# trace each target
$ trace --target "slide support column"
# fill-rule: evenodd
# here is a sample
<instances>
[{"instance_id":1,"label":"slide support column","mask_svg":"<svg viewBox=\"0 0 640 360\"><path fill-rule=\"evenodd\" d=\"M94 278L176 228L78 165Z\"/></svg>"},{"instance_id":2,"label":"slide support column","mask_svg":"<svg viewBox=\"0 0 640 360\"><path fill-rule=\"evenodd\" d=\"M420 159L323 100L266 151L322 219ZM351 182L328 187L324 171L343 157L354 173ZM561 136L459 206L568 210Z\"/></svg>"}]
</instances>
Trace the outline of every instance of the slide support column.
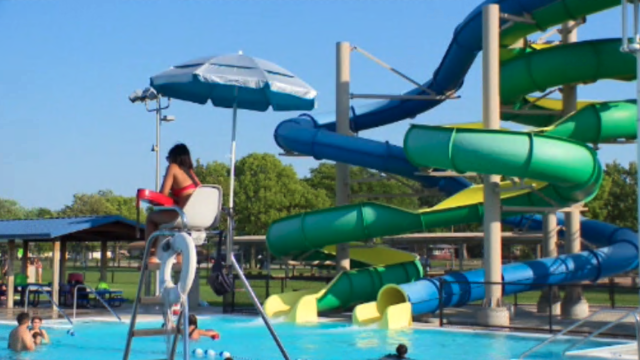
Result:
<instances>
[{"instance_id":1,"label":"slide support column","mask_svg":"<svg viewBox=\"0 0 640 360\"><path fill-rule=\"evenodd\" d=\"M561 305L563 317L569 319L583 319L589 315L589 305L584 296L581 285L567 285L564 297ZM565 213L565 252L569 254L581 252L580 219L580 212L575 208L571 211Z\"/></svg>"},{"instance_id":2,"label":"slide support column","mask_svg":"<svg viewBox=\"0 0 640 360\"><path fill-rule=\"evenodd\" d=\"M566 291L562 300L561 307L562 317L570 319L582 319L589 315L589 306L583 294L582 286L578 285L566 287ZM566 254L573 254L581 252L580 212L577 206L573 206L570 211L564 212L565 224L565 233L564 237ZM577 86L573 85L566 85L562 87L563 117L569 115L577 110ZM562 43L567 44L577 42L577 27L575 22L572 21L562 24Z\"/></svg>"},{"instance_id":3,"label":"slide support column","mask_svg":"<svg viewBox=\"0 0 640 360\"><path fill-rule=\"evenodd\" d=\"M557 230L558 232L557 216L555 212L543 213L543 224L542 228L543 232L543 258L558 257L557 242ZM553 315L560 315L561 307L561 301L558 289L556 286L542 288L543 289L537 304L537 312L543 314L548 314L550 310ZM553 292L551 293L551 304L549 304L549 291Z\"/></svg>"},{"instance_id":4,"label":"slide support column","mask_svg":"<svg viewBox=\"0 0 640 360\"><path fill-rule=\"evenodd\" d=\"M338 134L347 135L351 135L350 122L350 57L351 47L348 42L338 42L336 45L336 116L337 114L336 129ZM345 163L336 163L336 206L340 206L349 204L350 182L349 165ZM349 243L346 244L338 244L336 254L336 271L345 271L350 269Z\"/></svg>"},{"instance_id":5,"label":"slide support column","mask_svg":"<svg viewBox=\"0 0 640 360\"><path fill-rule=\"evenodd\" d=\"M478 321L481 325L490 326L508 326L510 322L509 313L502 303L502 257L501 250L502 246L501 235L502 230L501 217L501 203L499 189L500 175L484 175L484 216L483 220L484 236L484 254L485 286L485 298L483 302L483 307L478 313ZM483 119L484 127L488 129L500 129L500 75L499 52L500 18L500 8L498 4L490 4L483 7Z\"/></svg>"}]
</instances>

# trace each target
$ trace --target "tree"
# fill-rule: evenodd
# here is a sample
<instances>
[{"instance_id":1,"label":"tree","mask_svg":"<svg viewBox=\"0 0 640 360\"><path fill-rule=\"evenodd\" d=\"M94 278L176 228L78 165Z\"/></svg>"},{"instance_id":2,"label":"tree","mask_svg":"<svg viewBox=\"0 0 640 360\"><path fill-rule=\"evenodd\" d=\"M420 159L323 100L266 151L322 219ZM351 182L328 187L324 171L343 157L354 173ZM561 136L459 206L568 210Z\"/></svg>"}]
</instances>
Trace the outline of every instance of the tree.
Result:
<instances>
[{"instance_id":1,"label":"tree","mask_svg":"<svg viewBox=\"0 0 640 360\"><path fill-rule=\"evenodd\" d=\"M350 191L352 196L351 203L356 203L370 201L374 201L408 209L417 209L419 205L418 197L401 197L404 195L408 195L420 190L421 186L416 182L402 178L398 178L386 176L379 180L374 180L375 177L380 175L376 172L362 167L350 167L350 178L351 182ZM332 206L335 206L336 168L334 163L322 162L316 168L312 168L308 177L302 180L313 189L321 189L325 191L328 196ZM401 195L397 197L393 197L375 196L378 195ZM364 197L361 195L370 195L372 195Z\"/></svg>"},{"instance_id":2,"label":"tree","mask_svg":"<svg viewBox=\"0 0 640 360\"><path fill-rule=\"evenodd\" d=\"M605 177L599 193L594 199L587 204L590 215L597 219L615 224L622 227L626 227L637 230L637 166L635 162L631 162L627 168L615 161L605 165Z\"/></svg>"},{"instance_id":3,"label":"tree","mask_svg":"<svg viewBox=\"0 0 640 360\"><path fill-rule=\"evenodd\" d=\"M26 209L19 205L19 203L13 200L0 198L0 219L7 220L24 219L27 212Z\"/></svg>"},{"instance_id":4,"label":"tree","mask_svg":"<svg viewBox=\"0 0 640 360\"><path fill-rule=\"evenodd\" d=\"M68 217L90 216L113 215L119 215L132 220L136 220L137 216L136 205L136 201L135 197L127 197L116 195L112 190L101 190L93 194L79 193L75 194L72 204L64 207L61 211L61 215ZM145 222L145 214L141 211L141 222Z\"/></svg>"},{"instance_id":5,"label":"tree","mask_svg":"<svg viewBox=\"0 0 640 360\"><path fill-rule=\"evenodd\" d=\"M246 234L264 234L271 223L286 216L327 207L332 205L323 189L315 189L298 179L297 175L291 166L285 166L275 155L254 153L241 159L237 164L236 171L235 213L238 232Z\"/></svg>"}]
</instances>

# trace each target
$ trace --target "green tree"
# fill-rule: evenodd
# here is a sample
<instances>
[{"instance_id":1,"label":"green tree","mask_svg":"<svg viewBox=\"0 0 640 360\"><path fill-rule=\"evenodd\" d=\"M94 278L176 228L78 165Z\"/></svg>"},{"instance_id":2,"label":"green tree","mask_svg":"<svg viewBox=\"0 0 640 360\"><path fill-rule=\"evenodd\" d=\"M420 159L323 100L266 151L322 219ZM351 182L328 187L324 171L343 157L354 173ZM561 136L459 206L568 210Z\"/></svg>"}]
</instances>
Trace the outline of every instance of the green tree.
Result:
<instances>
[{"instance_id":1,"label":"green tree","mask_svg":"<svg viewBox=\"0 0 640 360\"><path fill-rule=\"evenodd\" d=\"M286 216L327 207L331 204L325 191L321 189L315 189L298 179L297 175L291 166L285 166L275 155L254 153L241 159L237 164L236 173L235 213L238 233L248 234L265 234L268 227L271 223Z\"/></svg>"},{"instance_id":2,"label":"green tree","mask_svg":"<svg viewBox=\"0 0 640 360\"><path fill-rule=\"evenodd\" d=\"M416 182L399 177L391 176L380 176L377 172L361 167L350 167L350 182L351 202L356 203L370 201L374 201L408 209L417 209L419 205L418 197L410 195L421 190L421 186ZM332 205L335 206L336 168L334 163L322 162L317 167L310 169L310 175L306 178L303 181L312 188L324 190L327 194Z\"/></svg>"},{"instance_id":3,"label":"green tree","mask_svg":"<svg viewBox=\"0 0 640 360\"><path fill-rule=\"evenodd\" d=\"M635 162L631 162L628 167L626 167L615 161L605 165L605 179L603 182L604 189L600 188L605 194L600 194L586 205L590 208L590 213L594 213L598 219L615 224L622 227L626 227L637 230L637 166Z\"/></svg>"},{"instance_id":4,"label":"green tree","mask_svg":"<svg viewBox=\"0 0 640 360\"><path fill-rule=\"evenodd\" d=\"M72 204L65 206L60 212L62 216L70 217L89 216L114 215L119 215L132 220L136 220L137 214L135 197L127 197L116 195L112 190L101 190L96 193L92 194L81 193L75 194ZM141 211L141 222L145 221L145 214Z\"/></svg>"},{"instance_id":5,"label":"green tree","mask_svg":"<svg viewBox=\"0 0 640 360\"><path fill-rule=\"evenodd\" d=\"M7 220L20 219L24 219L27 212L28 211L17 202L13 200L9 199L4 199L0 198L0 219Z\"/></svg>"}]
</instances>

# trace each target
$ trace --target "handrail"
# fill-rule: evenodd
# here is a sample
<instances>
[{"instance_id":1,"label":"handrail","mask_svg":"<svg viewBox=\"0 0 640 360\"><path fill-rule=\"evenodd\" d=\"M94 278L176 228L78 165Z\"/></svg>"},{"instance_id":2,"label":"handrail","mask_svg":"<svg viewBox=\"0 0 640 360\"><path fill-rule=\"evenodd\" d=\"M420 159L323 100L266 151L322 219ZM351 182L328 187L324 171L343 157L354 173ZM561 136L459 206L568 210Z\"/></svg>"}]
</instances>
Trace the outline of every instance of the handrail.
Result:
<instances>
[{"instance_id":1,"label":"handrail","mask_svg":"<svg viewBox=\"0 0 640 360\"><path fill-rule=\"evenodd\" d=\"M602 309L594 313L581 320L570 326L558 333L535 346L523 353L519 358L521 360L525 359L526 356L539 349L551 342L564 335L579 326L592 319L598 315L605 313L621 313L626 314L625 318L631 313L638 312L640 309L629 311L613 309ZM610 326L605 328L606 331Z\"/></svg>"},{"instance_id":2,"label":"handrail","mask_svg":"<svg viewBox=\"0 0 640 360\"><path fill-rule=\"evenodd\" d=\"M74 290L73 307L73 317L74 321L76 318L77 300L77 296L78 288L82 287L88 290L94 294L100 301L111 313L113 315L120 321L118 322L122 322L122 320L104 300L91 286L83 284L78 284L80 285L75 286Z\"/></svg>"},{"instance_id":3,"label":"handrail","mask_svg":"<svg viewBox=\"0 0 640 360\"><path fill-rule=\"evenodd\" d=\"M637 312L639 310L630 311L622 317L617 320L606 325L597 330L593 333L574 344L570 346L563 351L563 355L572 349L585 342L593 338L604 331L620 323L631 315L633 315L635 320L636 328L636 335L637 335L639 324L640 326L640 319ZM640 351L640 347L638 350Z\"/></svg>"},{"instance_id":4,"label":"handrail","mask_svg":"<svg viewBox=\"0 0 640 360\"><path fill-rule=\"evenodd\" d=\"M26 290L25 299L25 312L28 312L29 294L30 289L34 288L35 289L40 289L45 296L49 299L54 306L65 318L70 324L73 328L74 323L59 306L49 294L48 294L43 285L28 285Z\"/></svg>"}]
</instances>

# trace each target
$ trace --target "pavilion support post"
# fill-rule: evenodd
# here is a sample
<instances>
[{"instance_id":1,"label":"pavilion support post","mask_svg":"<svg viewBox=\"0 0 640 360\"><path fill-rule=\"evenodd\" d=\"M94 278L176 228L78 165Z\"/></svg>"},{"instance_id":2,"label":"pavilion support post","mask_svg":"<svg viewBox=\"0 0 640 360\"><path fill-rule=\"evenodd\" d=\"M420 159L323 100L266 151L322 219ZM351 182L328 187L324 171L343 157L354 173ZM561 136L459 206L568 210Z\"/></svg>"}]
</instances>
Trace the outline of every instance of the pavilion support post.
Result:
<instances>
[{"instance_id":1,"label":"pavilion support post","mask_svg":"<svg viewBox=\"0 0 640 360\"><path fill-rule=\"evenodd\" d=\"M67 240L63 239L62 239L60 243L60 267L59 271L60 275L60 280L64 282L66 282L66 271L67 249Z\"/></svg>"},{"instance_id":2,"label":"pavilion support post","mask_svg":"<svg viewBox=\"0 0 640 360\"><path fill-rule=\"evenodd\" d=\"M100 266L100 280L101 282L105 282L107 281L107 277L108 255L108 249L107 242L108 241L105 240L101 241Z\"/></svg>"},{"instance_id":3,"label":"pavilion support post","mask_svg":"<svg viewBox=\"0 0 640 360\"><path fill-rule=\"evenodd\" d=\"M7 308L10 309L14 308L14 299L15 281L13 268L14 264L14 260L16 255L15 240L10 240L8 243L8 250L7 273Z\"/></svg>"},{"instance_id":4,"label":"pavilion support post","mask_svg":"<svg viewBox=\"0 0 640 360\"><path fill-rule=\"evenodd\" d=\"M23 241L22 244L23 252L23 256L21 260L21 272L26 275L28 276L29 275L28 270L29 247L29 242L27 241Z\"/></svg>"},{"instance_id":5,"label":"pavilion support post","mask_svg":"<svg viewBox=\"0 0 640 360\"><path fill-rule=\"evenodd\" d=\"M60 257L61 243L59 238L55 238L53 242L53 252L52 287L51 285L52 293L52 297L56 302L60 302L59 294L60 284ZM53 303L52 304L52 314L53 318L58 318L58 310L57 312Z\"/></svg>"},{"instance_id":6,"label":"pavilion support post","mask_svg":"<svg viewBox=\"0 0 640 360\"><path fill-rule=\"evenodd\" d=\"M251 270L256 269L256 245L254 244L255 245L251 245L250 264L250 268L253 269Z\"/></svg>"}]
</instances>

